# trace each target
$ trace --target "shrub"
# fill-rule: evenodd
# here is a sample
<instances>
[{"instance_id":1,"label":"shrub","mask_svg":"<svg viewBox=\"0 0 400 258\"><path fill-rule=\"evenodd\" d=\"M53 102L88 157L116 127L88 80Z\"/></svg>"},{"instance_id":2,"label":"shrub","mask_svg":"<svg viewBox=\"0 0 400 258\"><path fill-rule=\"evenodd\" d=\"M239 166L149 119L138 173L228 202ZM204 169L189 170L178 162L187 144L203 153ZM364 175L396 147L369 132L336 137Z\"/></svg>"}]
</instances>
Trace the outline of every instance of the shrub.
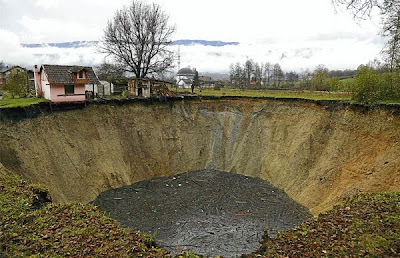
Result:
<instances>
[{"instance_id":1,"label":"shrub","mask_svg":"<svg viewBox=\"0 0 400 258\"><path fill-rule=\"evenodd\" d=\"M381 78L374 70L366 66L359 69L354 79L354 84L352 90L352 99L359 103L366 104L372 104L377 102L381 97L381 91L383 87Z\"/></svg>"},{"instance_id":2,"label":"shrub","mask_svg":"<svg viewBox=\"0 0 400 258\"><path fill-rule=\"evenodd\" d=\"M381 98L384 99L388 99L388 100L400 98L400 73L396 72L391 72L393 73L384 73L382 74L383 86L381 92Z\"/></svg>"},{"instance_id":3,"label":"shrub","mask_svg":"<svg viewBox=\"0 0 400 258\"><path fill-rule=\"evenodd\" d=\"M21 72L11 73L4 87L4 90L7 91L11 98L13 98L17 96L20 97L26 97L28 93L27 89L28 83L28 78L26 74L26 73Z\"/></svg>"}]
</instances>

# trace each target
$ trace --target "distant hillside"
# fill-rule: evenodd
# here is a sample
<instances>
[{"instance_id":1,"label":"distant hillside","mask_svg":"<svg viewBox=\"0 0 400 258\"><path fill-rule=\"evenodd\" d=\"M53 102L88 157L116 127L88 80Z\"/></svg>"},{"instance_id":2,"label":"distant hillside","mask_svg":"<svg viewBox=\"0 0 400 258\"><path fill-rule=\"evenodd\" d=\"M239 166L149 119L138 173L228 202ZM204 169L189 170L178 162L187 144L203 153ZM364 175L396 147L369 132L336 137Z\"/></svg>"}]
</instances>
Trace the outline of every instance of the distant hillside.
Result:
<instances>
[{"instance_id":1,"label":"distant hillside","mask_svg":"<svg viewBox=\"0 0 400 258\"><path fill-rule=\"evenodd\" d=\"M221 46L232 45L237 45L240 43L238 42L230 42L216 41L198 40L177 40L172 42L173 45L182 45L187 46L194 45L213 46L217 47Z\"/></svg>"},{"instance_id":2,"label":"distant hillside","mask_svg":"<svg viewBox=\"0 0 400 258\"><path fill-rule=\"evenodd\" d=\"M97 45L100 41L75 41L71 42L53 43L30 44L22 44L23 47L30 48L54 47L61 48L74 48L89 47ZM229 45L237 45L240 43L238 42L228 42L218 41L196 40L191 40L185 39L183 40L177 40L172 42L172 45L181 45L186 46L195 45L212 46L217 47Z\"/></svg>"},{"instance_id":3,"label":"distant hillside","mask_svg":"<svg viewBox=\"0 0 400 258\"><path fill-rule=\"evenodd\" d=\"M229 78L229 74L219 73L213 73L207 72L201 73L202 72L198 73L202 76L206 76L210 77L214 80L228 80Z\"/></svg>"},{"instance_id":4,"label":"distant hillside","mask_svg":"<svg viewBox=\"0 0 400 258\"><path fill-rule=\"evenodd\" d=\"M31 44L20 44L24 47L29 48L37 48L48 47L67 48L73 48L88 47L97 45L99 41L75 41L71 42L55 43L51 43Z\"/></svg>"}]
</instances>

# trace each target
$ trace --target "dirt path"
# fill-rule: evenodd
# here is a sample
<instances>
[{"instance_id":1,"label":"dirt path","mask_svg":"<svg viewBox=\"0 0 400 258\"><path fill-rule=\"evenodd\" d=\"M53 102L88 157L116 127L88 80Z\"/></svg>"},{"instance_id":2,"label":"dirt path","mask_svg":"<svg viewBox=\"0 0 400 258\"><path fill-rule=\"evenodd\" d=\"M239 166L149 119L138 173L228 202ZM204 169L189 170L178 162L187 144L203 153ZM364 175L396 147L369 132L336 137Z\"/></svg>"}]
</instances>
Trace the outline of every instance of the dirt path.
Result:
<instances>
[{"instance_id":1,"label":"dirt path","mask_svg":"<svg viewBox=\"0 0 400 258\"><path fill-rule=\"evenodd\" d=\"M165 177L139 182L133 185L111 190L101 193L94 202L101 209L110 212L110 216L118 220L125 226L145 232L156 233L156 239L159 244L170 250L173 254L185 250L204 255L219 255L230 257L255 251L258 247L264 230L272 237L279 230L290 228L311 216L307 209L292 200L282 191L262 180L231 173L221 172L213 170L203 170L190 172L173 177Z\"/></svg>"}]
</instances>

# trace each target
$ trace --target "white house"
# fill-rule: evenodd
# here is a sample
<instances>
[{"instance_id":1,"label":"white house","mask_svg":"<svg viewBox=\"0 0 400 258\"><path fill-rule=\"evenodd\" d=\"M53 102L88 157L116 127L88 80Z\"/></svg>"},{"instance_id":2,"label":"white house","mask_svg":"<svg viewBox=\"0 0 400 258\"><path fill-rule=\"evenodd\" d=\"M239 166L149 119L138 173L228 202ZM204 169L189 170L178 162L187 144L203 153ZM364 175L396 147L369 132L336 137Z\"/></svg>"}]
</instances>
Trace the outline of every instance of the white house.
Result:
<instances>
[{"instance_id":1,"label":"white house","mask_svg":"<svg viewBox=\"0 0 400 258\"><path fill-rule=\"evenodd\" d=\"M191 86L193 82L195 74L195 73L196 72L189 68L183 68L179 70L176 76L176 80L178 87L187 88L191 88Z\"/></svg>"}]
</instances>

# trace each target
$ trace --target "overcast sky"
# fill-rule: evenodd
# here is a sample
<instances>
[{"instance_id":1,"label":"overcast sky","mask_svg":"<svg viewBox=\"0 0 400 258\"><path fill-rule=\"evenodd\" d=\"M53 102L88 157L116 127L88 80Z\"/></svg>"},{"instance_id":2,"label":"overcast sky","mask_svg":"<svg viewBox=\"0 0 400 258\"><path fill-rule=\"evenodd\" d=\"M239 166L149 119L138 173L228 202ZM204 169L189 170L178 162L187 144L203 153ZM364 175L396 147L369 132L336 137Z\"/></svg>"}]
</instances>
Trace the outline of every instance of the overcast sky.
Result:
<instances>
[{"instance_id":1,"label":"overcast sky","mask_svg":"<svg viewBox=\"0 0 400 258\"><path fill-rule=\"evenodd\" d=\"M199 46L181 47L181 67L186 66L196 67L199 71L220 72L227 71L230 63L243 62L248 58L258 62L279 62L285 71L294 70L299 71L305 68L313 69L317 64L323 64L332 69L355 69L360 64L365 63L378 57L384 41L378 36L379 28L379 19L364 21L357 24L350 14L341 9L336 11L329 0L247 0L243 1L221 0L156 0L170 16L170 24L175 24L177 29L173 39L193 39L231 41L239 42L239 46L211 47ZM92 48L66 49L48 48L31 49L21 48L20 43L47 43L100 40L107 22L118 8L131 4L129 0L0 0L0 59L7 63L30 65L45 63L97 65L105 58Z\"/></svg>"}]
</instances>

